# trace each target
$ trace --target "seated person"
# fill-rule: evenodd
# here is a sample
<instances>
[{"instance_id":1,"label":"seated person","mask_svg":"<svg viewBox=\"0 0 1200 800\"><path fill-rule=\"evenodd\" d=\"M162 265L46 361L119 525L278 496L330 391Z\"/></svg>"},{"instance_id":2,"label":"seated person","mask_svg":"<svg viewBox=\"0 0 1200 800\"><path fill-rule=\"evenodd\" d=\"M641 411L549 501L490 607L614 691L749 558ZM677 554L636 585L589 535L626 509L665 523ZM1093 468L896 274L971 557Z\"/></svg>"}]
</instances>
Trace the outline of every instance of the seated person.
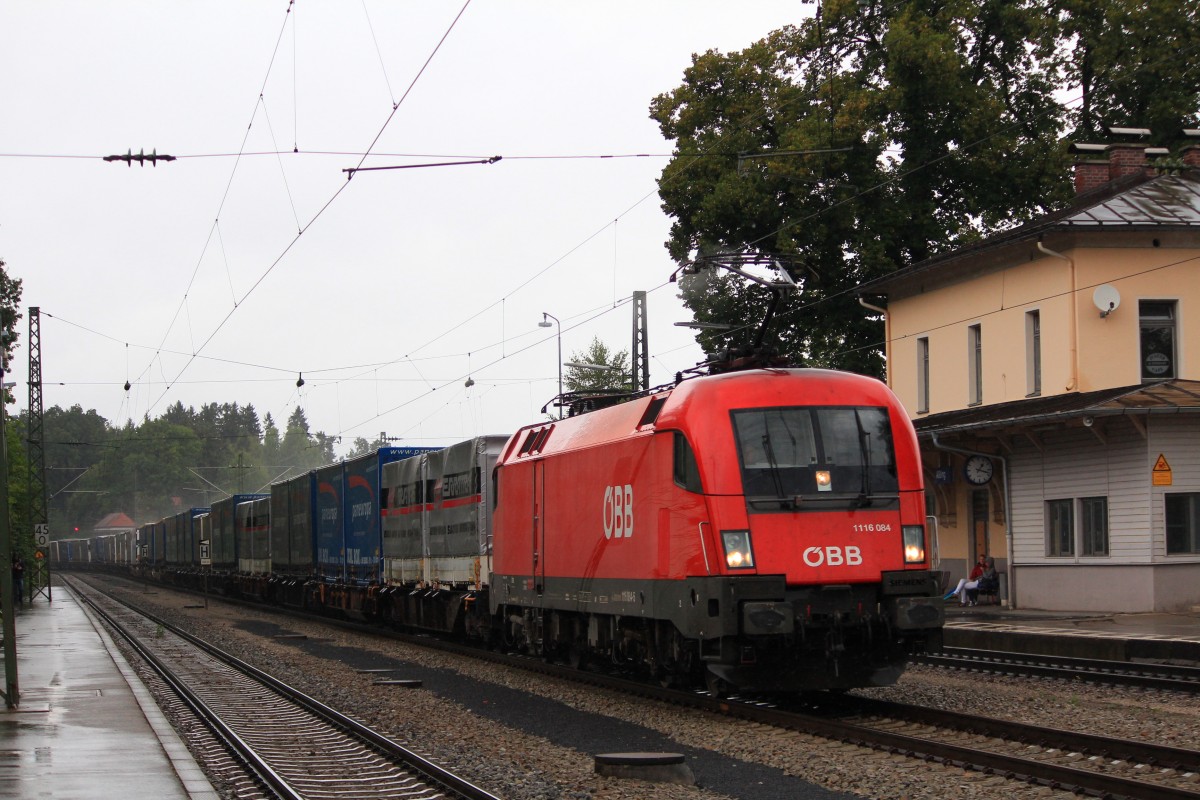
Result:
<instances>
[{"instance_id":1,"label":"seated person","mask_svg":"<svg viewBox=\"0 0 1200 800\"><path fill-rule=\"evenodd\" d=\"M960 600L960 605L975 605L977 594L972 595L979 587L979 580L984 575L988 558L981 555L972 570L968 578L960 579L955 589L944 596L943 600L949 600L957 596Z\"/></svg>"},{"instance_id":2,"label":"seated person","mask_svg":"<svg viewBox=\"0 0 1200 800\"><path fill-rule=\"evenodd\" d=\"M985 562L983 571L978 579L975 594L976 598L979 592L991 594L997 594L999 589L999 580L993 557L987 557Z\"/></svg>"}]
</instances>

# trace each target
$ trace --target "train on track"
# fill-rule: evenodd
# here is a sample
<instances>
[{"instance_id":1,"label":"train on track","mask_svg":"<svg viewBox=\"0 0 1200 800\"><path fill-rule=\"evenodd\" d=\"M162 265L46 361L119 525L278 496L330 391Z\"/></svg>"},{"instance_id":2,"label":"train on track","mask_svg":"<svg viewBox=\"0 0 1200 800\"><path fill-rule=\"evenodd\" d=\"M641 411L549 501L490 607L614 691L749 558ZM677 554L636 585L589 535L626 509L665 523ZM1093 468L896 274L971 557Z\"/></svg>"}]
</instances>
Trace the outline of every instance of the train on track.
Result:
<instances>
[{"instance_id":1,"label":"train on track","mask_svg":"<svg viewBox=\"0 0 1200 800\"><path fill-rule=\"evenodd\" d=\"M921 466L914 430L895 396L878 380L828 370L761 368L693 378L613 402L583 413L529 425L508 436L479 437L427 453L389 447L272 485L268 494L238 495L116 535L51 543L51 566L126 569L170 584L472 640L548 658L642 671L664 682L727 691L795 692L892 684L911 654L940 648L944 611L931 565Z\"/></svg>"}]
</instances>

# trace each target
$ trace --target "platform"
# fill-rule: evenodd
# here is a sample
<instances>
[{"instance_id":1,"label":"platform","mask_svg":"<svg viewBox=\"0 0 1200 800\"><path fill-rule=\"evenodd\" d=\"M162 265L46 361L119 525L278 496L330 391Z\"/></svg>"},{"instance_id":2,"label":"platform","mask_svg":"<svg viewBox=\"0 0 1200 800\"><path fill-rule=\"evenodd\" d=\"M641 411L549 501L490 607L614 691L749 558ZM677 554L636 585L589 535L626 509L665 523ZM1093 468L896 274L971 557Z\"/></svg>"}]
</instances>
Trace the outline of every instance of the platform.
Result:
<instances>
[{"instance_id":1,"label":"platform","mask_svg":"<svg viewBox=\"0 0 1200 800\"><path fill-rule=\"evenodd\" d=\"M1053 655L1123 661L1200 662L1200 610L1169 613L1134 613L1050 612L1014 609L999 605L960 607L954 600L946 604L946 624L944 642L946 646L990 649Z\"/></svg>"},{"instance_id":2,"label":"platform","mask_svg":"<svg viewBox=\"0 0 1200 800\"><path fill-rule=\"evenodd\" d=\"M52 797L58 800L126 800L130 797L209 800L220 798L106 632L94 625L77 600L65 587L55 586L52 603L43 598L21 607L15 618L20 701L16 709L7 709L0 701L0 800Z\"/></svg>"}]
</instances>

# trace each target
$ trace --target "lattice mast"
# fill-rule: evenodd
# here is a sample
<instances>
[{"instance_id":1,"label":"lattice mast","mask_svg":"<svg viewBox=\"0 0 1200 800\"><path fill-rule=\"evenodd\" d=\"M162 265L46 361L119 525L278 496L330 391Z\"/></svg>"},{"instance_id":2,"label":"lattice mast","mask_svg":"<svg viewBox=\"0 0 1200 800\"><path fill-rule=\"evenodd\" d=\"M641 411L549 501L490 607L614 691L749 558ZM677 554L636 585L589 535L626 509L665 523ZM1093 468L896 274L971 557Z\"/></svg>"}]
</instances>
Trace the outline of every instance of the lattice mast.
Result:
<instances>
[{"instance_id":1,"label":"lattice mast","mask_svg":"<svg viewBox=\"0 0 1200 800\"><path fill-rule=\"evenodd\" d=\"M45 450L44 415L42 385L40 315L39 307L29 307L29 392L28 415L29 494L31 533L37 557L27 573L31 573L29 578L31 598L42 595L51 600L51 593L48 556L49 530L47 491L45 477Z\"/></svg>"}]
</instances>

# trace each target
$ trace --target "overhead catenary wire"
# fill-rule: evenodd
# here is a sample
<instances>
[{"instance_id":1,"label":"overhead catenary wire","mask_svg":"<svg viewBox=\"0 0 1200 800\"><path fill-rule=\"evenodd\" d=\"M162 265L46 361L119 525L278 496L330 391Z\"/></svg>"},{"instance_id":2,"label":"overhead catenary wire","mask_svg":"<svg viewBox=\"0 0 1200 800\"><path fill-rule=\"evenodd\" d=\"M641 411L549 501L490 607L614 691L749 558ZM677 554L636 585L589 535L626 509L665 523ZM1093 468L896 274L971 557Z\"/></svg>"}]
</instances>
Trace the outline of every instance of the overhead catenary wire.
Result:
<instances>
[{"instance_id":1,"label":"overhead catenary wire","mask_svg":"<svg viewBox=\"0 0 1200 800\"><path fill-rule=\"evenodd\" d=\"M825 300L820 300L822 301L816 301L813 305L819 304L821 302L825 302ZM805 305L804 308L810 308L813 306L809 305Z\"/></svg>"},{"instance_id":2,"label":"overhead catenary wire","mask_svg":"<svg viewBox=\"0 0 1200 800\"><path fill-rule=\"evenodd\" d=\"M308 228L315 224L351 183L347 181L336 188L334 192L307 222L301 226L297 233L258 278L220 321L176 374L175 380L179 379L195 360L195 355L200 353L224 327L243 302L256 290L293 248ZM393 107L359 161L359 167L364 162L397 113L398 109L411 92L469 6L472 0L467 0L461 8L425 61L400 99ZM166 395L169 387L147 409L148 414ZM271 60L272 65L284 32L282 27ZM232 182L232 175L222 200L222 208ZM266 77L259 93L260 97L265 91ZM197 273L193 272L192 280L189 284L189 291ZM289 0L289 12L294 1ZM250 134L248 126L246 137Z\"/></svg>"}]
</instances>

